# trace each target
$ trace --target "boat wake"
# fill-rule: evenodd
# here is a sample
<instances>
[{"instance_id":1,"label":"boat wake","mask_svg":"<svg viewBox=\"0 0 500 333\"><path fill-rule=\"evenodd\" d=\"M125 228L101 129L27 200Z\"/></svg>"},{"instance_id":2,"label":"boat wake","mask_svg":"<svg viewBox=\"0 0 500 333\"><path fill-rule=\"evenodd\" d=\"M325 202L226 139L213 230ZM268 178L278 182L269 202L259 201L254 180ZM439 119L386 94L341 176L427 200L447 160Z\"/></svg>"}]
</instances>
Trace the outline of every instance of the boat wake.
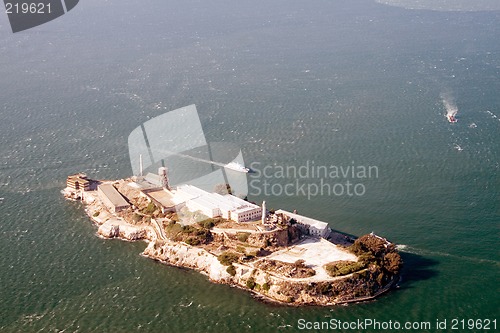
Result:
<instances>
[{"instance_id":1,"label":"boat wake","mask_svg":"<svg viewBox=\"0 0 500 333\"><path fill-rule=\"evenodd\" d=\"M479 263L483 263L496 265L500 265L500 262L496 260L473 257L457 255L449 253L438 251L429 250L416 248L408 245L401 244L396 247L398 251L405 253L415 254L421 256L431 256L448 257L460 260L469 261Z\"/></svg>"},{"instance_id":2,"label":"boat wake","mask_svg":"<svg viewBox=\"0 0 500 333\"><path fill-rule=\"evenodd\" d=\"M458 112L458 108L454 100L453 96L449 93L441 93L440 96L443 104L446 110L446 114L445 116L451 124L457 122L456 115Z\"/></svg>"},{"instance_id":3,"label":"boat wake","mask_svg":"<svg viewBox=\"0 0 500 333\"><path fill-rule=\"evenodd\" d=\"M488 110L485 112L487 113L492 117L490 118L495 119L499 121L500 121L500 117L499 117L492 112Z\"/></svg>"}]
</instances>

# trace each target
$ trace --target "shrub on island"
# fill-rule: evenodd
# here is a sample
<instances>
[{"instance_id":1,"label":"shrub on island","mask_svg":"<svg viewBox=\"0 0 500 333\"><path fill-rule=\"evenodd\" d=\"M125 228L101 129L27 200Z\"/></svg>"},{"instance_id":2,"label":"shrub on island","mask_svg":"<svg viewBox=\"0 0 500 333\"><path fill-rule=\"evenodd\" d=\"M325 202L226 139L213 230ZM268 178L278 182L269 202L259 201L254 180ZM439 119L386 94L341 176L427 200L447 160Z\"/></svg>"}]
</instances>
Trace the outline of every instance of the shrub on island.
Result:
<instances>
[{"instance_id":1,"label":"shrub on island","mask_svg":"<svg viewBox=\"0 0 500 333\"><path fill-rule=\"evenodd\" d=\"M252 277L250 277L246 282L247 289L248 288L253 290L255 288L256 284L255 279Z\"/></svg>"},{"instance_id":2,"label":"shrub on island","mask_svg":"<svg viewBox=\"0 0 500 333\"><path fill-rule=\"evenodd\" d=\"M222 253L217 257L220 263L225 266L228 266L238 261L239 259L239 255L233 252L232 252L227 251Z\"/></svg>"},{"instance_id":3,"label":"shrub on island","mask_svg":"<svg viewBox=\"0 0 500 333\"><path fill-rule=\"evenodd\" d=\"M349 261L337 261L326 264L324 267L325 269L331 277L334 277L346 275L356 272L364 268L365 268L365 264L361 262Z\"/></svg>"},{"instance_id":4,"label":"shrub on island","mask_svg":"<svg viewBox=\"0 0 500 333\"><path fill-rule=\"evenodd\" d=\"M399 272L403 264L402 260L394 244L391 243L373 234L368 234L357 239L348 249L351 252L358 256L358 262L362 263L366 266L373 265L380 268L389 275L397 275Z\"/></svg>"},{"instance_id":5,"label":"shrub on island","mask_svg":"<svg viewBox=\"0 0 500 333\"><path fill-rule=\"evenodd\" d=\"M232 264L228 266L226 270L226 272L230 274L231 276L235 276L236 274L236 270L235 268Z\"/></svg>"},{"instance_id":6,"label":"shrub on island","mask_svg":"<svg viewBox=\"0 0 500 333\"><path fill-rule=\"evenodd\" d=\"M214 227L215 225L215 224L214 220L210 218L199 222L198 223L199 226L205 229L210 229Z\"/></svg>"},{"instance_id":7,"label":"shrub on island","mask_svg":"<svg viewBox=\"0 0 500 333\"><path fill-rule=\"evenodd\" d=\"M248 238L249 238L250 234L249 232L240 232L238 233L237 234L237 239L241 242L247 242Z\"/></svg>"}]
</instances>

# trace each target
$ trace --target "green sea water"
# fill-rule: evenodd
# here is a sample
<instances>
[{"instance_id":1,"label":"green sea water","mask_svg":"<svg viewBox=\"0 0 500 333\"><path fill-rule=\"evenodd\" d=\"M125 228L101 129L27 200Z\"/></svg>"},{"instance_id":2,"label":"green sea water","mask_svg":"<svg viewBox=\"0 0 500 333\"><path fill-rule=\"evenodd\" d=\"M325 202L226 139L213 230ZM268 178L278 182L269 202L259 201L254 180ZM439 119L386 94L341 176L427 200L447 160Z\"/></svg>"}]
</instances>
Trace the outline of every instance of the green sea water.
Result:
<instances>
[{"instance_id":1,"label":"green sea water","mask_svg":"<svg viewBox=\"0 0 500 333\"><path fill-rule=\"evenodd\" d=\"M451 332L451 319L495 319L499 322L500 126L500 13L496 11L461 12L414 10L384 5L371 0L347 1L148 1L144 2L87 0L57 20L28 31L12 34L5 15L0 15L0 194L0 309L0 332L300 332L299 320L314 321L373 319L382 322L430 322L433 327L416 332ZM212 283L196 272L169 267L139 256L146 244L99 239L81 204L64 201L60 193L68 174L82 171L94 178L117 179L131 175L127 143L128 134L142 123L169 110L195 103L208 141L233 143L241 147L246 163L275 168L313 163L318 166L377 166L378 177L352 180L364 186L364 195L267 195L250 188L250 199L260 203L265 199L269 208L297 209L301 213L330 223L331 228L357 236L375 231L400 245L405 264L400 288L370 302L345 306L296 308L263 303L242 290ZM458 106L459 123L451 124L446 121L444 99ZM276 189L296 179L270 177ZM339 332L384 331L370 328L348 330L330 329ZM448 329L437 330L434 323L447 319ZM476 327L454 331L482 331ZM317 183L312 177L300 182ZM248 179L261 182L254 173Z\"/></svg>"}]
</instances>

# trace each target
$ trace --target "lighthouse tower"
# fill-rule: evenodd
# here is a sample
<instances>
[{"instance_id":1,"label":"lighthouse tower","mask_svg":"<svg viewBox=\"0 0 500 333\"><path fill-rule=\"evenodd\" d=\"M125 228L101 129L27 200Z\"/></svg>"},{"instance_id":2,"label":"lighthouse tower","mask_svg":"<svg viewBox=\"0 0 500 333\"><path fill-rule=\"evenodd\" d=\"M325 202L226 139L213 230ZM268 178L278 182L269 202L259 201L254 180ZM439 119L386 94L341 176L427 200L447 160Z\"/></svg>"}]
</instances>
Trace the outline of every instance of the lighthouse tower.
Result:
<instances>
[{"instance_id":1,"label":"lighthouse tower","mask_svg":"<svg viewBox=\"0 0 500 333\"><path fill-rule=\"evenodd\" d=\"M262 206L262 214L261 223L264 224L266 223L266 218L267 214L266 207L266 203L267 202L263 201Z\"/></svg>"}]
</instances>

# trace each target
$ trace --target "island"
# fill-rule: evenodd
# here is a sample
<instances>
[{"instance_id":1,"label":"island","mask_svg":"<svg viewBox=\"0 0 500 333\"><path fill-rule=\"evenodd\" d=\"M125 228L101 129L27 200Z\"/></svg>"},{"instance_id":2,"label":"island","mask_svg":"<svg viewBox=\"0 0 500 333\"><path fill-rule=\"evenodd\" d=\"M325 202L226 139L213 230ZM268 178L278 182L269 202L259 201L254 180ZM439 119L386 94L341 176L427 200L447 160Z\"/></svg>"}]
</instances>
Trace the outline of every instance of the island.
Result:
<instances>
[{"instance_id":1,"label":"island","mask_svg":"<svg viewBox=\"0 0 500 333\"><path fill-rule=\"evenodd\" d=\"M98 227L97 234L104 238L118 238L129 241L145 240L147 245L142 255L172 266L194 269L206 275L210 281L232 285L249 291L262 300L297 306L308 305L328 306L372 299L394 287L398 282L402 261L394 243L373 233L356 238L331 230L328 223L284 210L267 210L265 201L259 205L233 195L228 184L218 184L212 193L192 185L184 184L172 189L162 178L166 172L161 167L158 173L117 180L94 180L81 173L69 176L62 192L67 199L82 201L87 214Z\"/></svg>"}]
</instances>

